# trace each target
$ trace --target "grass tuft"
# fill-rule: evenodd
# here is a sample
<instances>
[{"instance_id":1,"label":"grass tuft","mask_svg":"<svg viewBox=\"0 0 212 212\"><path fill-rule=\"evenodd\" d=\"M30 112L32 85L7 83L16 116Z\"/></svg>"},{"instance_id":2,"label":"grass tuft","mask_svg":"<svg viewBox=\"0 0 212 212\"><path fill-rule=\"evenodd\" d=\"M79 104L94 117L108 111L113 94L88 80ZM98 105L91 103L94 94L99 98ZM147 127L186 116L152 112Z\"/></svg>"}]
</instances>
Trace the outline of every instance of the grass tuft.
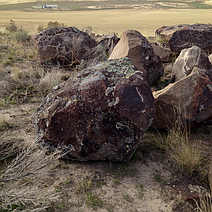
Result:
<instances>
[{"instance_id":1,"label":"grass tuft","mask_svg":"<svg viewBox=\"0 0 212 212\"><path fill-rule=\"evenodd\" d=\"M0 130L5 130L11 127L12 127L12 125L4 115L0 114Z\"/></svg>"},{"instance_id":2,"label":"grass tuft","mask_svg":"<svg viewBox=\"0 0 212 212\"><path fill-rule=\"evenodd\" d=\"M104 206L103 205L103 201L95 195L91 193L87 193L87 199L86 203L87 205L92 207L94 209L92 210L97 210L97 206L100 207Z\"/></svg>"},{"instance_id":3,"label":"grass tuft","mask_svg":"<svg viewBox=\"0 0 212 212\"><path fill-rule=\"evenodd\" d=\"M197 207L196 210L198 212L212 212L212 202L211 195L207 193L208 194L202 194L200 191L200 196L199 201L195 201Z\"/></svg>"},{"instance_id":4,"label":"grass tuft","mask_svg":"<svg viewBox=\"0 0 212 212\"><path fill-rule=\"evenodd\" d=\"M209 164L209 160L207 159L202 145L200 140L192 139L190 137L190 133L187 128L187 127L184 126L184 128L175 126L170 130L166 133L160 133L158 130L158 134L154 139L154 143L158 149L159 149L167 153L172 159L173 160L178 172L182 173L184 175L191 177L196 177L200 180L203 180L207 178L207 172Z\"/></svg>"}]
</instances>

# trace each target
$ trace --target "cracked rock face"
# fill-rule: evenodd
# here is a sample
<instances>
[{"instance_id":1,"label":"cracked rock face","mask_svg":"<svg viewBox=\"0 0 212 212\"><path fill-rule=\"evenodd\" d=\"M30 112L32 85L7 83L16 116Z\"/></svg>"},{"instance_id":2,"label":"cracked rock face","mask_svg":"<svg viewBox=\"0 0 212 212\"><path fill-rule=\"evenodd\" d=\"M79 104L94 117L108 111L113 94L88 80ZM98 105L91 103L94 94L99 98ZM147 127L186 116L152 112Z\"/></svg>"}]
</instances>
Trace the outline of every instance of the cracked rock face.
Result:
<instances>
[{"instance_id":1,"label":"cracked rock face","mask_svg":"<svg viewBox=\"0 0 212 212\"><path fill-rule=\"evenodd\" d=\"M186 77L174 83L169 84L167 87L159 91L153 92L155 100L156 114L154 118L153 126L156 128L165 128L172 129L179 120L183 123L187 123L190 128L195 128L210 124L212 123L212 82L207 74L207 70L201 69L194 67L191 73Z\"/></svg>"},{"instance_id":2,"label":"cracked rock face","mask_svg":"<svg viewBox=\"0 0 212 212\"><path fill-rule=\"evenodd\" d=\"M156 83L158 83L157 82L163 74L164 70L159 56L155 54L153 49L151 45L145 37L141 35L141 33L135 30L128 30L124 32L123 32L122 36L120 40L115 47L110 56L107 60L118 59L124 57L129 57L132 61L134 65L138 68L138 70L142 71L146 78L150 86Z\"/></svg>"},{"instance_id":3,"label":"cracked rock face","mask_svg":"<svg viewBox=\"0 0 212 212\"><path fill-rule=\"evenodd\" d=\"M182 50L180 54L176 60L173 67L172 71L172 75L175 77L175 81L182 79L190 74L194 68L194 67L198 67L200 69L205 69L211 80L212 78L212 66L206 54L203 50L196 46L193 46L193 47L186 49Z\"/></svg>"},{"instance_id":4,"label":"cracked rock face","mask_svg":"<svg viewBox=\"0 0 212 212\"><path fill-rule=\"evenodd\" d=\"M129 160L138 146L142 135L145 132L152 122L154 114L154 100L149 86L145 78L142 73L136 69L129 58L122 58L122 59L105 62L93 67L89 67L67 81L57 86L46 98L37 110L32 117L36 133L35 142L53 150L61 146L70 152L65 156L73 160L85 161L90 160L104 160L109 159L113 161L125 161Z\"/></svg>"}]
</instances>

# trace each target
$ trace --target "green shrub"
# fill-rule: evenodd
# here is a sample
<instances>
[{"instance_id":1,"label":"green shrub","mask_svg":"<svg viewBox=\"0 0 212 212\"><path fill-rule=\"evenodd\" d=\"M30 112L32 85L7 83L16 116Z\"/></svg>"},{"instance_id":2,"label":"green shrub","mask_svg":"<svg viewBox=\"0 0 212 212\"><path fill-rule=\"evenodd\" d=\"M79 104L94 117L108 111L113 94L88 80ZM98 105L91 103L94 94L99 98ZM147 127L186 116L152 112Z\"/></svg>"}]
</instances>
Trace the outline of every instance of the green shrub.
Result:
<instances>
[{"instance_id":1,"label":"green shrub","mask_svg":"<svg viewBox=\"0 0 212 212\"><path fill-rule=\"evenodd\" d=\"M12 38L12 40L18 43L24 43L29 41L31 36L30 36L26 30L19 30L13 34L11 38Z\"/></svg>"}]
</instances>

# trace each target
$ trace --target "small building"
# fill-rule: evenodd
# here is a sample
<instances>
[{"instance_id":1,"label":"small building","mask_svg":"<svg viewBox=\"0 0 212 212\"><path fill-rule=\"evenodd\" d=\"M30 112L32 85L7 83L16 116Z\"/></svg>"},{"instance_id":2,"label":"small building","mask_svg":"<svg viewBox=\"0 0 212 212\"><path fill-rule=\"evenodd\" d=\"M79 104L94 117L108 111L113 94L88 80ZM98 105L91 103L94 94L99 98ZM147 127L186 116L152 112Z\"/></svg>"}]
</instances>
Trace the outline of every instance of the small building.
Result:
<instances>
[{"instance_id":1,"label":"small building","mask_svg":"<svg viewBox=\"0 0 212 212\"><path fill-rule=\"evenodd\" d=\"M58 5L44 5L43 8L58 8Z\"/></svg>"},{"instance_id":2,"label":"small building","mask_svg":"<svg viewBox=\"0 0 212 212\"><path fill-rule=\"evenodd\" d=\"M43 6L42 5L38 5L36 6L32 6L32 9L43 9Z\"/></svg>"}]
</instances>

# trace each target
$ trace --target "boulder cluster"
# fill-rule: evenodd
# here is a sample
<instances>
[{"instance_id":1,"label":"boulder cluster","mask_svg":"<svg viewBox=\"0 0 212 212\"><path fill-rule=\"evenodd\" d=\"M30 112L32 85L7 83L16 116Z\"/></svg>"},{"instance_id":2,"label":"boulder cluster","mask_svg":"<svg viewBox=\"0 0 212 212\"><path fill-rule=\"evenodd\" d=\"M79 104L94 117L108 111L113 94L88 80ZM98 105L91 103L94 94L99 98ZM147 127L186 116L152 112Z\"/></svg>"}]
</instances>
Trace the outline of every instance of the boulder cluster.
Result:
<instances>
[{"instance_id":1,"label":"boulder cluster","mask_svg":"<svg viewBox=\"0 0 212 212\"><path fill-rule=\"evenodd\" d=\"M171 129L179 120L193 129L212 123L212 67L209 55L212 49L212 24L195 24L193 25L183 25L168 27L162 27L155 32L164 40L164 44L160 45L156 43L151 44L140 32L133 30L124 31L120 40L114 33L97 39L91 38L88 34L73 27L65 28L57 28L46 30L36 36L38 47L38 61L42 63L50 61L73 67L75 63L80 64L81 60L88 61L94 59L96 49L102 47L108 59L93 66L89 66L55 87L32 116L36 134L35 141L52 151L59 147L65 149L67 158L80 161L97 160L128 161L134 153L140 142L142 136L151 124L154 128L162 128ZM164 64L170 61L173 54L178 55L173 65L167 85L163 89L152 92L151 86L157 86L158 82L164 73Z\"/></svg>"}]
</instances>

